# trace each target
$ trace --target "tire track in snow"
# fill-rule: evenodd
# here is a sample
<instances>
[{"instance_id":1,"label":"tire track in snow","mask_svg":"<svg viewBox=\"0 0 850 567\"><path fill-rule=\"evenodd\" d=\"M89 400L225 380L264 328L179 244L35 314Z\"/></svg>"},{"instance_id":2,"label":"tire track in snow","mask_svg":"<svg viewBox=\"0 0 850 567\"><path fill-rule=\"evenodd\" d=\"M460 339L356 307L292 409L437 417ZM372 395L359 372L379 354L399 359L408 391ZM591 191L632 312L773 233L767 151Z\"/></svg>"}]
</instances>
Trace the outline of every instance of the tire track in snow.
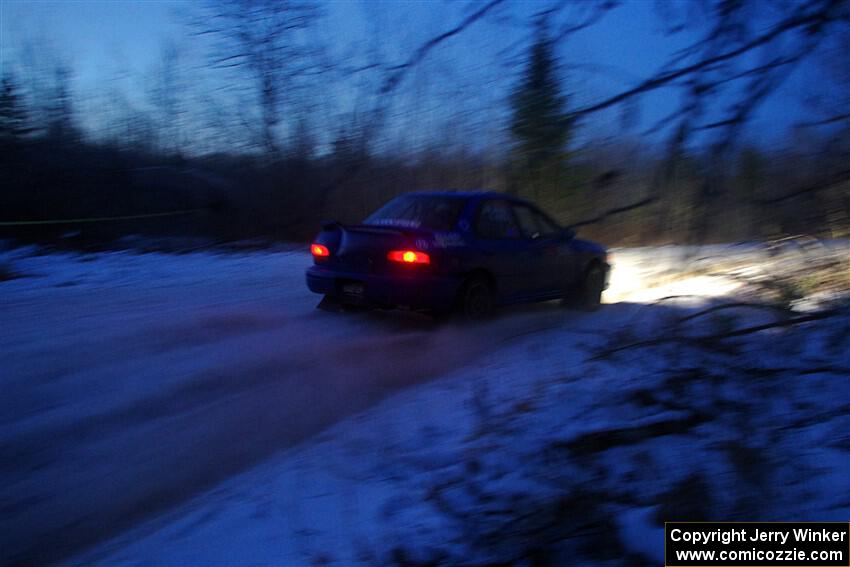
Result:
<instances>
[{"instance_id":1,"label":"tire track in snow","mask_svg":"<svg viewBox=\"0 0 850 567\"><path fill-rule=\"evenodd\" d=\"M280 450L300 442L346 416L365 409L392 392L442 374L475 358L487 344L486 334L457 329L323 340L313 325L305 325L305 337L283 346L269 339L228 366L202 372L166 390L100 414L86 416L75 422L55 424L3 442L0 452L7 481L2 492L2 548L12 564L42 564L58 560L117 533L204 490ZM236 348L241 345L223 342L218 348Z\"/></svg>"}]
</instances>

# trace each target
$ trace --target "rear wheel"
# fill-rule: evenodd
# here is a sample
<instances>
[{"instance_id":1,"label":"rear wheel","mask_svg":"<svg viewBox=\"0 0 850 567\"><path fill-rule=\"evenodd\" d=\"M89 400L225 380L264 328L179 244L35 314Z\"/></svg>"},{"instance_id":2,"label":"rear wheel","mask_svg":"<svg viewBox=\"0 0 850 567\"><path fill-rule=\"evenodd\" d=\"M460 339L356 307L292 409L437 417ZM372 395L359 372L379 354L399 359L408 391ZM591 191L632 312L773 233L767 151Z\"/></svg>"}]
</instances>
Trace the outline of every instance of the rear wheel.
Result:
<instances>
[{"instance_id":1,"label":"rear wheel","mask_svg":"<svg viewBox=\"0 0 850 567\"><path fill-rule=\"evenodd\" d=\"M316 307L316 308L321 310L335 313L358 312L367 310L371 307L347 301L341 297L327 293Z\"/></svg>"},{"instance_id":2,"label":"rear wheel","mask_svg":"<svg viewBox=\"0 0 850 567\"><path fill-rule=\"evenodd\" d=\"M340 312L344 309L340 301L334 296L327 294L325 294L322 299L316 307L318 309L331 312Z\"/></svg>"},{"instance_id":3,"label":"rear wheel","mask_svg":"<svg viewBox=\"0 0 850 567\"><path fill-rule=\"evenodd\" d=\"M487 278L476 276L469 279L462 287L459 297L459 312L464 320L471 321L479 321L487 318L491 316L495 309L495 300L493 288Z\"/></svg>"}]
</instances>

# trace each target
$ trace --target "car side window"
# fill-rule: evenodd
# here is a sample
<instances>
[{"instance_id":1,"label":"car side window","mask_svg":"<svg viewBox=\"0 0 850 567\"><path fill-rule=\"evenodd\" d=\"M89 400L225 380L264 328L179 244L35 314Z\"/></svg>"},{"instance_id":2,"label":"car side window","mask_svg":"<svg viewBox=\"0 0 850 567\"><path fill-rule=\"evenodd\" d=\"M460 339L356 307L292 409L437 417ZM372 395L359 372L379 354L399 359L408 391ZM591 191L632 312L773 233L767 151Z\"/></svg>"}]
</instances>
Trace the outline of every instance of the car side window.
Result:
<instances>
[{"instance_id":1,"label":"car side window","mask_svg":"<svg viewBox=\"0 0 850 567\"><path fill-rule=\"evenodd\" d=\"M529 207L522 205L514 205L513 207L520 227L524 236L527 238L536 239L541 236L541 230L537 220L537 216Z\"/></svg>"},{"instance_id":2,"label":"car side window","mask_svg":"<svg viewBox=\"0 0 850 567\"><path fill-rule=\"evenodd\" d=\"M561 227L544 215L537 211L532 211L532 212L537 220L537 224L543 238L548 238L555 237L562 233Z\"/></svg>"},{"instance_id":3,"label":"car side window","mask_svg":"<svg viewBox=\"0 0 850 567\"><path fill-rule=\"evenodd\" d=\"M477 217L475 227L476 233L480 238L487 239L514 239L519 238L520 232L510 206L504 201L495 199L486 201L482 204Z\"/></svg>"},{"instance_id":4,"label":"car side window","mask_svg":"<svg viewBox=\"0 0 850 567\"><path fill-rule=\"evenodd\" d=\"M544 238L551 238L557 236L560 232L560 228L544 215L526 205L518 204L513 207L520 226L525 237L533 239Z\"/></svg>"}]
</instances>

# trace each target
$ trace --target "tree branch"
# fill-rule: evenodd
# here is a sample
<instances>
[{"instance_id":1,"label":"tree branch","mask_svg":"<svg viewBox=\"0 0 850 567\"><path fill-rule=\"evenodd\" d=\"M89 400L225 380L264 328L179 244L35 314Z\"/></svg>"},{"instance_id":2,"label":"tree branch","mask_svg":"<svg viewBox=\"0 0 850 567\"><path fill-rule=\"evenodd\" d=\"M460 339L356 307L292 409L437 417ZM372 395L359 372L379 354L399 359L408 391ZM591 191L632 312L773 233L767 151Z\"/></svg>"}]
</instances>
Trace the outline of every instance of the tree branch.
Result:
<instances>
[{"instance_id":1,"label":"tree branch","mask_svg":"<svg viewBox=\"0 0 850 567\"><path fill-rule=\"evenodd\" d=\"M812 13L807 13L802 9L796 14L779 23L767 32L736 48L717 55L711 56L689 65L661 73L640 83L634 87L604 100L577 110L572 114L576 117L597 112L608 108L635 96L665 86L678 79L740 56L756 48L770 43L781 35L793 30L820 25L830 20L830 14L833 8L840 4L840 0L830 0L824 8Z\"/></svg>"},{"instance_id":2,"label":"tree branch","mask_svg":"<svg viewBox=\"0 0 850 567\"><path fill-rule=\"evenodd\" d=\"M800 324L824 319L835 316L841 312L837 309L833 309L801 316L743 328L723 333L695 337L669 336L635 342L603 350L589 359L598 360L619 352L631 349L652 346L656 346L667 343L677 343L695 346L703 346L707 343L711 343L731 338L743 336L774 328L788 327Z\"/></svg>"},{"instance_id":3,"label":"tree branch","mask_svg":"<svg viewBox=\"0 0 850 567\"><path fill-rule=\"evenodd\" d=\"M651 204L656 201L656 197L651 196L631 204L607 210L598 216L596 217L571 224L568 228L574 229L583 226L599 223L610 217L637 209Z\"/></svg>"},{"instance_id":4,"label":"tree branch","mask_svg":"<svg viewBox=\"0 0 850 567\"><path fill-rule=\"evenodd\" d=\"M478 10L464 19L455 27L431 39L418 48L410 58L406 61L389 69L392 73L386 78L378 94L384 95L391 91L399 84L406 74L409 69L423 60L431 50L444 41L460 33L480 19L498 5L504 2L504 0L492 0Z\"/></svg>"}]
</instances>

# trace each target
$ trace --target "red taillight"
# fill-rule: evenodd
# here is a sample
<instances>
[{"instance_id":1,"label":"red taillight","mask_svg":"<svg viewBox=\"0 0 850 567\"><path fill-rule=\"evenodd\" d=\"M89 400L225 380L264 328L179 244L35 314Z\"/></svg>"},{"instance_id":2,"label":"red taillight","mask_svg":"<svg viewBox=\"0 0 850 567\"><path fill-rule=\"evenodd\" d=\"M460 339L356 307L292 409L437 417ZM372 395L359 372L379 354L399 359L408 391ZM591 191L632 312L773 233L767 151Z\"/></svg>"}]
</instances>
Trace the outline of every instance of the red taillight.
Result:
<instances>
[{"instance_id":1,"label":"red taillight","mask_svg":"<svg viewBox=\"0 0 850 567\"><path fill-rule=\"evenodd\" d=\"M315 257L329 257L330 253L327 247L321 244L313 243L310 248L311 254Z\"/></svg>"},{"instance_id":2,"label":"red taillight","mask_svg":"<svg viewBox=\"0 0 850 567\"><path fill-rule=\"evenodd\" d=\"M430 258L427 253L410 250L396 250L388 253L388 259L391 261L410 264L430 264Z\"/></svg>"}]
</instances>

